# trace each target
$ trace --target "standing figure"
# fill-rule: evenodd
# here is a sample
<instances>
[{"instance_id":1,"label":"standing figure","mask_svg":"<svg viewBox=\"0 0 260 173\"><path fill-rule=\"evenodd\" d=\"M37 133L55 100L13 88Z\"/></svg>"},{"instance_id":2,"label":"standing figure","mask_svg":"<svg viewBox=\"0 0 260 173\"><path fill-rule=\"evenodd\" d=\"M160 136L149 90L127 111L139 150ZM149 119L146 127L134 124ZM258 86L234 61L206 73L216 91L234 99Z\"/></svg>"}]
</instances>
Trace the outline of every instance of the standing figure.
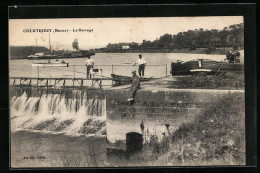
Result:
<instances>
[{"instance_id":1,"label":"standing figure","mask_svg":"<svg viewBox=\"0 0 260 173\"><path fill-rule=\"evenodd\" d=\"M144 125L143 120L140 125L140 126L142 133L143 135L144 133Z\"/></svg>"},{"instance_id":2,"label":"standing figure","mask_svg":"<svg viewBox=\"0 0 260 173\"><path fill-rule=\"evenodd\" d=\"M139 75L140 77L145 75L144 74L144 73L146 62L142 57L142 56L140 53L139 58L135 63L133 66L137 65L135 64L139 65L139 70L138 68Z\"/></svg>"},{"instance_id":3,"label":"standing figure","mask_svg":"<svg viewBox=\"0 0 260 173\"><path fill-rule=\"evenodd\" d=\"M88 58L85 63L87 70L87 78L91 78L90 71L90 69L92 69L94 65L94 61L92 58L91 60L89 55Z\"/></svg>"},{"instance_id":4,"label":"standing figure","mask_svg":"<svg viewBox=\"0 0 260 173\"><path fill-rule=\"evenodd\" d=\"M139 88L140 90L140 77L136 75L136 71L134 70L132 73L133 77L132 75L131 82L132 80L132 85L130 91L130 95L129 99L126 100L130 101L133 101L135 97L136 92Z\"/></svg>"}]
</instances>

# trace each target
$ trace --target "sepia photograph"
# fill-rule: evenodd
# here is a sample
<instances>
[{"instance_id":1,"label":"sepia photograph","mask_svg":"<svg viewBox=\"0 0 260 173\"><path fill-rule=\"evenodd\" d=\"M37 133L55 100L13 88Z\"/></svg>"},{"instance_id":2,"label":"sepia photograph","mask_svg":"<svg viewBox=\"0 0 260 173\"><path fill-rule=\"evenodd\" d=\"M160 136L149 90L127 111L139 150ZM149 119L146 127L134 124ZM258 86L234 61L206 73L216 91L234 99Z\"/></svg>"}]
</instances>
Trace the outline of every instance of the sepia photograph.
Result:
<instances>
[{"instance_id":1,"label":"sepia photograph","mask_svg":"<svg viewBox=\"0 0 260 173\"><path fill-rule=\"evenodd\" d=\"M95 167L116 167L201 166L246 165L245 91L245 83L244 62L248 57L244 57L244 16L195 16L193 17L156 17L76 18L9 19L9 86L10 160L11 168L33 168L78 167L82 168Z\"/></svg>"}]
</instances>

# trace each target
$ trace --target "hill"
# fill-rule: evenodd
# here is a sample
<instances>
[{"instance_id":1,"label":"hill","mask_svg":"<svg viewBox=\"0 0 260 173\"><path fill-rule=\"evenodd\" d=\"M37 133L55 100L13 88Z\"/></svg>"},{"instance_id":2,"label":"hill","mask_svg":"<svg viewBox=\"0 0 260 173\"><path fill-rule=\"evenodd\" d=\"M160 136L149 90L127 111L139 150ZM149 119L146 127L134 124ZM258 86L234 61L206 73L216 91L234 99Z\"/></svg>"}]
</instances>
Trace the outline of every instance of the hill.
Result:
<instances>
[{"instance_id":1,"label":"hill","mask_svg":"<svg viewBox=\"0 0 260 173\"><path fill-rule=\"evenodd\" d=\"M41 52L49 52L51 51L48 48L44 47L37 46L39 47L31 46L10 46L9 49L9 55L10 59L22 59L26 58L30 55Z\"/></svg>"}]
</instances>

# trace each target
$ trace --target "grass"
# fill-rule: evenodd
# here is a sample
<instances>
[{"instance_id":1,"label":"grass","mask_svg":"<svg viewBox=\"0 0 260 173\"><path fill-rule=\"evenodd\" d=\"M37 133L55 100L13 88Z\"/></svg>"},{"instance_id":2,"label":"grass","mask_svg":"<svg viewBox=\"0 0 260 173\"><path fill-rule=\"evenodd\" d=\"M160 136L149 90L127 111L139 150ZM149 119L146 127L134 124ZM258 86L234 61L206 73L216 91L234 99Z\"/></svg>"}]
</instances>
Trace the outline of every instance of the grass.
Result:
<instances>
[{"instance_id":1,"label":"grass","mask_svg":"<svg viewBox=\"0 0 260 173\"><path fill-rule=\"evenodd\" d=\"M205 89L244 89L244 76L243 74L233 73L221 73L217 75L207 75L203 73L202 73L194 75L178 77L177 80L172 83L172 88L184 88L191 89L189 88L196 89L200 89L198 88Z\"/></svg>"},{"instance_id":2,"label":"grass","mask_svg":"<svg viewBox=\"0 0 260 173\"><path fill-rule=\"evenodd\" d=\"M196 117L193 122L188 123L181 125L179 129L172 134L166 137L160 142L151 140L152 143L145 145L142 152L130 158L128 165L144 166L179 166L190 165L188 166L197 165L241 165L245 164L245 119L244 100L241 96L231 95L231 94L224 97L213 106L204 111L204 113Z\"/></svg>"}]
</instances>

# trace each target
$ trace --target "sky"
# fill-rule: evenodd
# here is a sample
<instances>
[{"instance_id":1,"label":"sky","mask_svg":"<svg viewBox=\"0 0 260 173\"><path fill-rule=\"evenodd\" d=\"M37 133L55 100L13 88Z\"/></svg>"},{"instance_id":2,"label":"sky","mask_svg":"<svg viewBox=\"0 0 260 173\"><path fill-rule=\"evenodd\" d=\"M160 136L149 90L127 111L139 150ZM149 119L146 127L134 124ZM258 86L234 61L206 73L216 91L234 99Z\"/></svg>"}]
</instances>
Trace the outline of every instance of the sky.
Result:
<instances>
[{"instance_id":1,"label":"sky","mask_svg":"<svg viewBox=\"0 0 260 173\"><path fill-rule=\"evenodd\" d=\"M189 30L199 29L201 28L210 30L213 29L221 30L225 27L235 24L243 23L243 16L217 16L215 17L165 17L143 18L95 18L61 19L9 19L9 46L35 46L37 41L37 46L44 46L49 48L49 35L52 49L72 49L72 43L74 39L78 39L80 49L88 49L106 47L107 43L132 42L140 43L144 40L148 40L152 41L167 33L172 35ZM56 29L68 31L69 32L54 32ZM45 29L45 32L36 32L36 29ZM80 32L79 29L86 30Z\"/></svg>"}]
</instances>

